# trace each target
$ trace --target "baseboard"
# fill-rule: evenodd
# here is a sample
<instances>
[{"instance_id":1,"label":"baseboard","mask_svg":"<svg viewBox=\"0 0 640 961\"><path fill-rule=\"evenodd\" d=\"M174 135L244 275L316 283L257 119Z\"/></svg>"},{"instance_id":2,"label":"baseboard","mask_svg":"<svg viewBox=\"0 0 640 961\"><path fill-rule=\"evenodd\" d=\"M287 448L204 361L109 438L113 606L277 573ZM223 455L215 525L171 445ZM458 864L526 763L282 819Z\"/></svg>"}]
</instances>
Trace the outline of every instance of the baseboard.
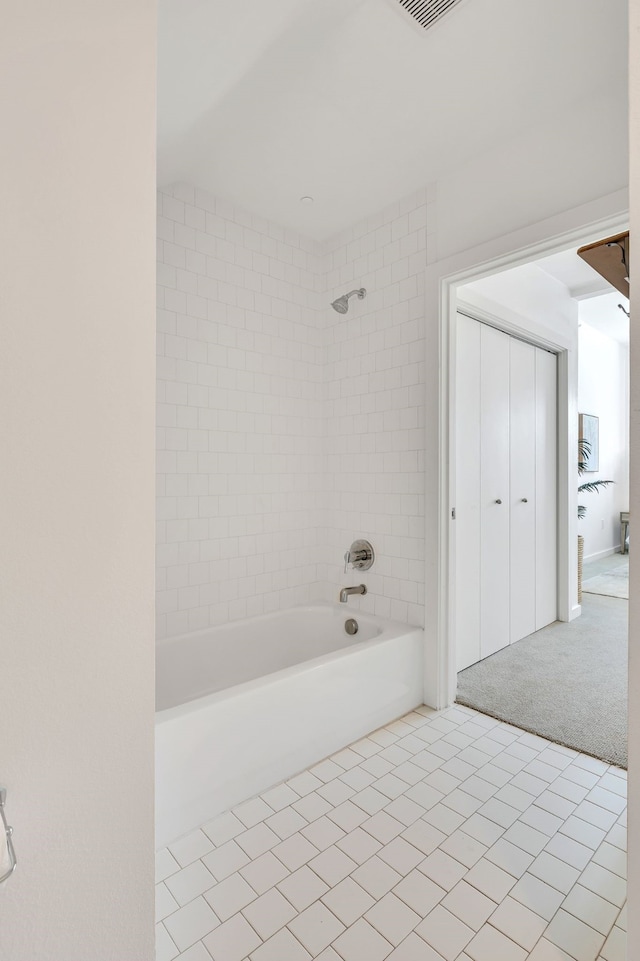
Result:
<instances>
[{"instance_id":1,"label":"baseboard","mask_svg":"<svg viewBox=\"0 0 640 961\"><path fill-rule=\"evenodd\" d=\"M570 612L569 621L573 620L580 616L582 612L580 604L577 604L572 607Z\"/></svg>"},{"instance_id":2,"label":"baseboard","mask_svg":"<svg viewBox=\"0 0 640 961\"><path fill-rule=\"evenodd\" d=\"M584 563L606 557L620 552L620 545L619 543L614 546L610 548L597 552L588 555L584 555L583 559L583 563Z\"/></svg>"}]
</instances>

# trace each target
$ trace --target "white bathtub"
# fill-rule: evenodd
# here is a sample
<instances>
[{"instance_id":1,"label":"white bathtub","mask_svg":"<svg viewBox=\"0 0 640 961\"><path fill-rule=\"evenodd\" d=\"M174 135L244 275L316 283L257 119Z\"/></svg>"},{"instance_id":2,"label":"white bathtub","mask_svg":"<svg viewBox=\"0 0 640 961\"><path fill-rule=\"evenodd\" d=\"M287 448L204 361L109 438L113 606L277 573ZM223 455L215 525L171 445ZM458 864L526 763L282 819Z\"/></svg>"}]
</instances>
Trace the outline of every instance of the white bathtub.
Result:
<instances>
[{"instance_id":1,"label":"white bathtub","mask_svg":"<svg viewBox=\"0 0 640 961\"><path fill-rule=\"evenodd\" d=\"M245 620L217 628L157 642L156 785L156 844L160 848L221 812L287 778L422 703L423 630L350 610L344 605L318 604ZM356 616L360 631L352 637L345 632L345 619Z\"/></svg>"}]
</instances>

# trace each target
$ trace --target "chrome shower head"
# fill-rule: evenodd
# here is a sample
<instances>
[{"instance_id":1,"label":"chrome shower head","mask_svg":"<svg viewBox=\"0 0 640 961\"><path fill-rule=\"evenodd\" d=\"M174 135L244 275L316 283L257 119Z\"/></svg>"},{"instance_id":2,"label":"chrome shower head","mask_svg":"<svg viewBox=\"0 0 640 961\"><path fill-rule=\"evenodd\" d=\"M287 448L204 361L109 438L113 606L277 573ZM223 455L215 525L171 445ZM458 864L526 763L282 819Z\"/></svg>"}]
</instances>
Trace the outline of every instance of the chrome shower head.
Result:
<instances>
[{"instance_id":1,"label":"chrome shower head","mask_svg":"<svg viewBox=\"0 0 640 961\"><path fill-rule=\"evenodd\" d=\"M349 298L356 294L359 299L363 299L366 295L366 288L361 288L359 289L355 289L333 301L331 305L339 314L346 314L349 308Z\"/></svg>"}]
</instances>

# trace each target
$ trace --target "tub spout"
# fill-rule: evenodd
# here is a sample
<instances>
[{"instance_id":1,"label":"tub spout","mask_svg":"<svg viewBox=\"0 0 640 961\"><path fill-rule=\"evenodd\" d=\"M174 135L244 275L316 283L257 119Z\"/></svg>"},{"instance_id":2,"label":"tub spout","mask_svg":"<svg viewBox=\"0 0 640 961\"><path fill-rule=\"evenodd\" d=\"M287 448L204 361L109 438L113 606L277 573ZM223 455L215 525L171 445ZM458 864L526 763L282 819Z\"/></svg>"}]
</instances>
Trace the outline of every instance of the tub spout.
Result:
<instances>
[{"instance_id":1,"label":"tub spout","mask_svg":"<svg viewBox=\"0 0 640 961\"><path fill-rule=\"evenodd\" d=\"M339 599L341 603L346 603L350 595L365 595L367 592L367 587L362 583L361 585L343 588L340 590Z\"/></svg>"}]
</instances>

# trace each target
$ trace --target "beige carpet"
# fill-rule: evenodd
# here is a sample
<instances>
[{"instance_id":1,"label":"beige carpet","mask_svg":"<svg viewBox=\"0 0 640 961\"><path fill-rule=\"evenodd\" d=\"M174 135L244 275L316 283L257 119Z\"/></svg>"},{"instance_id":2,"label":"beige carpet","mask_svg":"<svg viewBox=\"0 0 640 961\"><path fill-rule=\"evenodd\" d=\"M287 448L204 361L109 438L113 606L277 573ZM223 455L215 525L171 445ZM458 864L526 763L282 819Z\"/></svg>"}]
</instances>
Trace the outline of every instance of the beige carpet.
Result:
<instances>
[{"instance_id":1,"label":"beige carpet","mask_svg":"<svg viewBox=\"0 0 640 961\"><path fill-rule=\"evenodd\" d=\"M628 603L619 598L589 594L583 596L582 616L569 623L557 622L462 671L458 676L458 702L569 747L622 767L627 767L627 633Z\"/></svg>"}]
</instances>

